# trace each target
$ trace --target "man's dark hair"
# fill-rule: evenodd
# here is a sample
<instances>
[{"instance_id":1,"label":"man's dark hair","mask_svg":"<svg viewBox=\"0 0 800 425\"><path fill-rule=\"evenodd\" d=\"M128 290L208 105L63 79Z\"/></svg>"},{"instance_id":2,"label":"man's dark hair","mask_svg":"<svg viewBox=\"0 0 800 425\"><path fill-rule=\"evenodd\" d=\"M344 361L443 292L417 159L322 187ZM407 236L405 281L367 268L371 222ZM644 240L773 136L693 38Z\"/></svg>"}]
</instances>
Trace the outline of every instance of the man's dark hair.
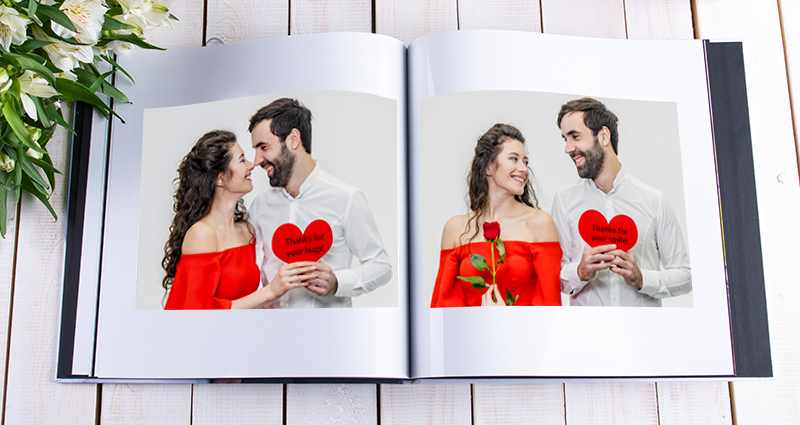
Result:
<instances>
[{"instance_id":1,"label":"man's dark hair","mask_svg":"<svg viewBox=\"0 0 800 425\"><path fill-rule=\"evenodd\" d=\"M260 122L268 119L272 120L269 130L283 142L290 133L293 128L299 131L303 146L307 153L311 153L312 128L311 124L312 116L311 112L297 100L288 98L280 98L265 106L258 110L250 119L248 131L252 132L253 128Z\"/></svg>"},{"instance_id":2,"label":"man's dark hair","mask_svg":"<svg viewBox=\"0 0 800 425\"><path fill-rule=\"evenodd\" d=\"M592 98L584 98L572 100L562 105L558 115L557 125L560 129L562 118L566 115L573 112L584 112L583 119L585 125L592 130L594 136L597 136L598 132L605 126L610 130L610 141L615 154L617 154L618 134L617 124L618 120L617 116L611 111L601 102Z\"/></svg>"}]
</instances>

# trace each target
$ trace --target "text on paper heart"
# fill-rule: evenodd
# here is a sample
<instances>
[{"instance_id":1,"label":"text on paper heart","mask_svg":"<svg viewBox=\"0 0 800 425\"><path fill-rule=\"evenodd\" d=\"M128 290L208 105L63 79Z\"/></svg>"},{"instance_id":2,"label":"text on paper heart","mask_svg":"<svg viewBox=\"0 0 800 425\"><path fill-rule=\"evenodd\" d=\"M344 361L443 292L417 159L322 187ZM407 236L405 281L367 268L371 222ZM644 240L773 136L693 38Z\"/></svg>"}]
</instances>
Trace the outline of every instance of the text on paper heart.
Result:
<instances>
[{"instance_id":1,"label":"text on paper heart","mask_svg":"<svg viewBox=\"0 0 800 425\"><path fill-rule=\"evenodd\" d=\"M596 210L588 210L581 215L579 222L579 232L584 241L589 245L593 247L602 245L615 244L617 248L626 251L632 248L636 243L638 239L638 233L635 222L628 216L624 215L616 215L609 223L603 215L603 214Z\"/></svg>"},{"instance_id":2,"label":"text on paper heart","mask_svg":"<svg viewBox=\"0 0 800 425\"><path fill-rule=\"evenodd\" d=\"M291 263L301 261L309 261L316 262L321 258L330 250L333 238L331 227L326 221L319 219L310 223L302 233L296 225L290 223L286 223L277 228L272 238L272 248L273 252L278 258L287 263Z\"/></svg>"}]
</instances>

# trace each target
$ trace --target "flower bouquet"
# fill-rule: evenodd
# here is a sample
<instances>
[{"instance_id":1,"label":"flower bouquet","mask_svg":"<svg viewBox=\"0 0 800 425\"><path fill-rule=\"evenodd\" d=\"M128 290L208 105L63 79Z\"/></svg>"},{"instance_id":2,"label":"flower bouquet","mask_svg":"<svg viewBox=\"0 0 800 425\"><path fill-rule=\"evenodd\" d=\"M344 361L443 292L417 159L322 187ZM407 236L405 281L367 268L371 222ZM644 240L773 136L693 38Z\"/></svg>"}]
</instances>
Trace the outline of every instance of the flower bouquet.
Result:
<instances>
[{"instance_id":1,"label":"flower bouquet","mask_svg":"<svg viewBox=\"0 0 800 425\"><path fill-rule=\"evenodd\" d=\"M480 290L488 289L497 284L496 279L497 272L505 257L505 248L503 242L500 238L500 226L498 222L485 222L483 225L483 235L485 240L490 242L491 266L487 264L485 257L479 254L470 254L470 263L479 271L490 269L492 277L492 285L487 284L481 276L457 276L458 279L465 281L471 284L473 288ZM506 305L515 305L519 295L515 296L506 288ZM496 297L492 295L493 302L497 302ZM498 254L498 258L495 261L495 250Z\"/></svg>"},{"instance_id":2,"label":"flower bouquet","mask_svg":"<svg viewBox=\"0 0 800 425\"><path fill-rule=\"evenodd\" d=\"M18 203L22 191L28 192L41 201L56 219L56 214L49 202L49 196L53 193L54 175L62 173L54 167L46 147L58 125L74 132L62 115L61 102L82 101L91 105L106 117L117 116L110 106L111 101L128 102L127 97L108 80L118 69L133 81L132 77L116 63L115 56L133 48L160 49L144 41L144 31L176 19L169 11L170 0L23 0L18 2L3 0L0 4L0 235L6 236L7 197L12 195ZM108 96L108 104L99 95Z\"/></svg>"}]
</instances>

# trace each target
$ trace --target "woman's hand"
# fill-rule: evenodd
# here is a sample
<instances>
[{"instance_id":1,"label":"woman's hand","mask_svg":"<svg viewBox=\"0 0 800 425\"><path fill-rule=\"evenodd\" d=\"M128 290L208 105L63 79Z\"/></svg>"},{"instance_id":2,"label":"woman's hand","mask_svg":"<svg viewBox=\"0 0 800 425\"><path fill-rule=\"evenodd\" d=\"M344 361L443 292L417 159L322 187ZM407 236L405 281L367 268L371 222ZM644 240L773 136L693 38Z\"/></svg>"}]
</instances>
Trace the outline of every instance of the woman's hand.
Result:
<instances>
[{"instance_id":1,"label":"woman's hand","mask_svg":"<svg viewBox=\"0 0 800 425\"><path fill-rule=\"evenodd\" d=\"M232 301L231 309L249 309L260 308L284 295L288 291L295 288L308 286L310 280L318 277L316 270L316 263L312 262L294 262L296 263L286 264L280 268L269 284L246 296Z\"/></svg>"},{"instance_id":2,"label":"woman's hand","mask_svg":"<svg viewBox=\"0 0 800 425\"><path fill-rule=\"evenodd\" d=\"M317 278L316 267L316 263L312 262L297 262L286 264L281 267L273 278L264 289L271 289L271 294L274 298L268 301L269 303L282 296L291 289L308 286L310 279Z\"/></svg>"},{"instance_id":3,"label":"woman's hand","mask_svg":"<svg viewBox=\"0 0 800 425\"><path fill-rule=\"evenodd\" d=\"M482 295L481 302L481 306L506 306L506 305L501 296L498 288L496 284L494 284ZM497 301L492 300L492 294L494 297Z\"/></svg>"}]
</instances>

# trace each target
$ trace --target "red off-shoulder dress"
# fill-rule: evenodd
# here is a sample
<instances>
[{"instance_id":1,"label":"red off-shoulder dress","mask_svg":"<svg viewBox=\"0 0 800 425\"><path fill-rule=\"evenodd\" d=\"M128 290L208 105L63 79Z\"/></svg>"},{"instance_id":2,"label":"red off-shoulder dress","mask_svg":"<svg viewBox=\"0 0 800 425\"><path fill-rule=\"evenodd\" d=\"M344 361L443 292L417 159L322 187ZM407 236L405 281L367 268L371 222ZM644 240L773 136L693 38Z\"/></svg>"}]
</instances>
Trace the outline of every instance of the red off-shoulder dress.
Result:
<instances>
[{"instance_id":1,"label":"red off-shoulder dress","mask_svg":"<svg viewBox=\"0 0 800 425\"><path fill-rule=\"evenodd\" d=\"M250 244L231 248L218 252L182 255L177 265L169 296L165 306L165 310L181 309L190 310L213 309L231 309L231 301L253 293L259 288L260 276L256 262L255 241Z\"/></svg>"},{"instance_id":2,"label":"red off-shoulder dress","mask_svg":"<svg viewBox=\"0 0 800 425\"><path fill-rule=\"evenodd\" d=\"M518 241L504 241L506 255L497 272L496 280L500 294L505 300L507 288L514 296L520 295L515 305L524 306L561 306L560 282L559 278L562 252L558 242L541 242L533 243ZM430 307L450 307L481 306L481 297L488 289L474 289L470 283L456 278L456 276L481 276L488 285L492 283L491 270L477 271L470 262L469 254L479 254L485 257L488 265L491 261L490 242L480 241L441 251L438 275L436 280ZM499 258L495 247L495 259Z\"/></svg>"}]
</instances>

